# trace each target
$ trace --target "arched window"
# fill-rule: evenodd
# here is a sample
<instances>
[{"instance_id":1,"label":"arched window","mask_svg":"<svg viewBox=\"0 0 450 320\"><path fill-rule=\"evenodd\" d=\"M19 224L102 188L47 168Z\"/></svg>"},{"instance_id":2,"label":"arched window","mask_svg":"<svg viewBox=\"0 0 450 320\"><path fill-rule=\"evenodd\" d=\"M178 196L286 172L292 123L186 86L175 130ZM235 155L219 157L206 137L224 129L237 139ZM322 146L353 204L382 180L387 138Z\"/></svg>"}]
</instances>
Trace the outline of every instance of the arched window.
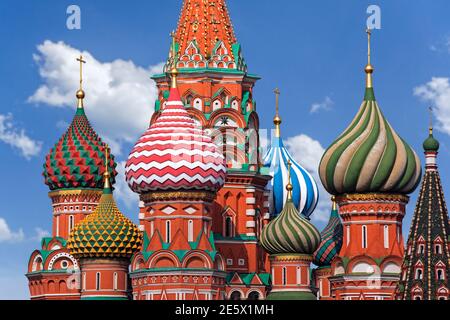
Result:
<instances>
[{"instance_id":1,"label":"arched window","mask_svg":"<svg viewBox=\"0 0 450 320\"><path fill-rule=\"evenodd\" d=\"M118 290L118 275L116 271L113 275L113 288L114 290Z\"/></svg>"},{"instance_id":2,"label":"arched window","mask_svg":"<svg viewBox=\"0 0 450 320\"><path fill-rule=\"evenodd\" d=\"M282 282L284 286L287 285L287 269L288 268L284 267L282 269Z\"/></svg>"},{"instance_id":3,"label":"arched window","mask_svg":"<svg viewBox=\"0 0 450 320\"><path fill-rule=\"evenodd\" d=\"M220 109L222 106L222 102L219 100L215 100L213 103L213 111Z\"/></svg>"},{"instance_id":4,"label":"arched window","mask_svg":"<svg viewBox=\"0 0 450 320\"><path fill-rule=\"evenodd\" d=\"M420 254L424 254L425 249L425 245L424 244L420 244L418 249L418 253Z\"/></svg>"},{"instance_id":5,"label":"arched window","mask_svg":"<svg viewBox=\"0 0 450 320\"><path fill-rule=\"evenodd\" d=\"M194 100L193 107L198 110L201 111L202 111L202 100L199 98L198 98Z\"/></svg>"},{"instance_id":6,"label":"arched window","mask_svg":"<svg viewBox=\"0 0 450 320\"><path fill-rule=\"evenodd\" d=\"M232 217L228 216L225 219L225 237L233 237L233 222Z\"/></svg>"},{"instance_id":7,"label":"arched window","mask_svg":"<svg viewBox=\"0 0 450 320\"><path fill-rule=\"evenodd\" d=\"M74 216L70 215L72 216L69 216L69 224L68 229L69 233L71 232L74 226Z\"/></svg>"},{"instance_id":8,"label":"arched window","mask_svg":"<svg viewBox=\"0 0 450 320\"><path fill-rule=\"evenodd\" d=\"M255 291L253 291L249 293L248 298L247 300L254 301L259 300L260 296L259 292Z\"/></svg>"},{"instance_id":9,"label":"arched window","mask_svg":"<svg viewBox=\"0 0 450 320\"><path fill-rule=\"evenodd\" d=\"M437 271L436 276L437 280L445 280L444 274L444 270L442 269L437 269Z\"/></svg>"},{"instance_id":10,"label":"arched window","mask_svg":"<svg viewBox=\"0 0 450 320\"><path fill-rule=\"evenodd\" d=\"M171 222L172 221L168 220L166 222L166 243L170 243L171 241Z\"/></svg>"},{"instance_id":11,"label":"arched window","mask_svg":"<svg viewBox=\"0 0 450 320\"><path fill-rule=\"evenodd\" d=\"M389 247L389 227L390 226L386 225L384 227L384 248L388 249Z\"/></svg>"},{"instance_id":12,"label":"arched window","mask_svg":"<svg viewBox=\"0 0 450 320\"><path fill-rule=\"evenodd\" d=\"M435 254L442 254L442 246L440 244L436 244L435 247Z\"/></svg>"},{"instance_id":13,"label":"arched window","mask_svg":"<svg viewBox=\"0 0 450 320\"><path fill-rule=\"evenodd\" d=\"M367 234L367 227L368 226L364 225L362 227L362 248L366 249L368 247Z\"/></svg>"},{"instance_id":14,"label":"arched window","mask_svg":"<svg viewBox=\"0 0 450 320\"><path fill-rule=\"evenodd\" d=\"M100 290L101 286L101 276L100 272L97 272L96 275L96 289L97 291Z\"/></svg>"},{"instance_id":15,"label":"arched window","mask_svg":"<svg viewBox=\"0 0 450 320\"><path fill-rule=\"evenodd\" d=\"M417 268L416 270L415 279L418 280L422 280L423 278L423 272L422 268Z\"/></svg>"},{"instance_id":16,"label":"arched window","mask_svg":"<svg viewBox=\"0 0 450 320\"><path fill-rule=\"evenodd\" d=\"M241 293L239 291L236 291L232 292L231 297L230 295L230 300L241 300Z\"/></svg>"},{"instance_id":17,"label":"arched window","mask_svg":"<svg viewBox=\"0 0 450 320\"><path fill-rule=\"evenodd\" d=\"M193 242L194 240L194 227L193 220L189 220L188 223L188 242Z\"/></svg>"}]
</instances>

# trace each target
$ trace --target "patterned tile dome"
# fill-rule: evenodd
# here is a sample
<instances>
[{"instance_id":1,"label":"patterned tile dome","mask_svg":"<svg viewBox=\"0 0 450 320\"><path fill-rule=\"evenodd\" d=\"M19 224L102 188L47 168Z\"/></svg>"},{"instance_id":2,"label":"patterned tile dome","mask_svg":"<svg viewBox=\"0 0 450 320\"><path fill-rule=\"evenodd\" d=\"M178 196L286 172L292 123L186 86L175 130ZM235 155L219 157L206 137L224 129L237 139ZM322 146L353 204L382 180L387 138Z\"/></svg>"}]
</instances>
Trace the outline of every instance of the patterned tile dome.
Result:
<instances>
[{"instance_id":1,"label":"patterned tile dome","mask_svg":"<svg viewBox=\"0 0 450 320\"><path fill-rule=\"evenodd\" d=\"M314 264L320 267L331 266L332 261L339 253L343 243L343 226L337 209L336 202L333 201L333 209L331 212L329 221L327 225L321 233L321 237L322 241L319 247L314 254Z\"/></svg>"},{"instance_id":2,"label":"patterned tile dome","mask_svg":"<svg viewBox=\"0 0 450 320\"><path fill-rule=\"evenodd\" d=\"M121 258L130 259L132 255L140 250L143 242L143 236L136 225L129 219L124 216L118 209L110 188L106 187L101 198L98 206L94 212L78 224L74 228L69 237L67 246L71 254L77 259L84 258Z\"/></svg>"},{"instance_id":3,"label":"patterned tile dome","mask_svg":"<svg viewBox=\"0 0 450 320\"><path fill-rule=\"evenodd\" d=\"M45 179L45 184L49 187L51 191L63 189L102 189L104 168L103 164L105 144L91 126L86 115L83 107L79 106L71 124L65 133L47 155L43 175ZM115 184L116 169L116 164L112 156L109 164L111 176L111 183Z\"/></svg>"},{"instance_id":4,"label":"patterned tile dome","mask_svg":"<svg viewBox=\"0 0 450 320\"><path fill-rule=\"evenodd\" d=\"M141 194L154 191L173 190L198 190L215 192L225 184L226 172L225 159L211 139L201 128L197 128L194 121L190 118L181 101L178 89L174 84L170 91L170 95L166 106L157 120L144 134L133 148L126 165L126 179L131 189L135 192Z\"/></svg>"}]
</instances>

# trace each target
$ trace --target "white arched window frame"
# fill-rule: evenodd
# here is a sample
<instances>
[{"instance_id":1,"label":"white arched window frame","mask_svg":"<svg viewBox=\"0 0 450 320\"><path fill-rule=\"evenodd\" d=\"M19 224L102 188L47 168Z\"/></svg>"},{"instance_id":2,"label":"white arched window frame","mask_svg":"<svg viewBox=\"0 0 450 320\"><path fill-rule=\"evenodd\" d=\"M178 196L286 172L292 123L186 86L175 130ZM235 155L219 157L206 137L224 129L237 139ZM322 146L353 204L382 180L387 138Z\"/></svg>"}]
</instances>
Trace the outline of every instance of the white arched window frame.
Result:
<instances>
[{"instance_id":1,"label":"white arched window frame","mask_svg":"<svg viewBox=\"0 0 450 320\"><path fill-rule=\"evenodd\" d=\"M364 225L362 227L362 248L366 249L367 247L368 249L368 242L367 227L368 226Z\"/></svg>"},{"instance_id":2,"label":"white arched window frame","mask_svg":"<svg viewBox=\"0 0 450 320\"><path fill-rule=\"evenodd\" d=\"M171 222L172 221L168 220L166 222L166 243L170 243L171 241Z\"/></svg>"},{"instance_id":3,"label":"white arched window frame","mask_svg":"<svg viewBox=\"0 0 450 320\"><path fill-rule=\"evenodd\" d=\"M98 272L96 274L96 289L98 292L101 288L101 274L102 273Z\"/></svg>"},{"instance_id":4,"label":"white arched window frame","mask_svg":"<svg viewBox=\"0 0 450 320\"><path fill-rule=\"evenodd\" d=\"M386 225L384 227L384 248L387 249L389 248L389 227L390 226Z\"/></svg>"},{"instance_id":5,"label":"white arched window frame","mask_svg":"<svg viewBox=\"0 0 450 320\"><path fill-rule=\"evenodd\" d=\"M188 223L188 242L193 242L194 240L194 224L193 220L189 220Z\"/></svg>"},{"instance_id":6,"label":"white arched window frame","mask_svg":"<svg viewBox=\"0 0 450 320\"><path fill-rule=\"evenodd\" d=\"M118 290L118 276L117 272L114 272L113 277L113 290Z\"/></svg>"}]
</instances>

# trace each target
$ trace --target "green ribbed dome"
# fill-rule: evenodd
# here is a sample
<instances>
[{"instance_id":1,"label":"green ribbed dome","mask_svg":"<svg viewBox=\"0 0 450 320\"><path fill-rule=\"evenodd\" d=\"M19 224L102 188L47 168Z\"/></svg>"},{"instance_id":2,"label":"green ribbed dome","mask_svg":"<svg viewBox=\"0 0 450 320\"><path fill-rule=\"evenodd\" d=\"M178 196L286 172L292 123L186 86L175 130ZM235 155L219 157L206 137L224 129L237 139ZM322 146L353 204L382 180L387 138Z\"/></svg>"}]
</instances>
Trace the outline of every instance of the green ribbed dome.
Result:
<instances>
[{"instance_id":1,"label":"green ribbed dome","mask_svg":"<svg viewBox=\"0 0 450 320\"><path fill-rule=\"evenodd\" d=\"M366 91L365 98L356 116L350 125L344 132L326 151L320 163L319 172L324 187L331 194L336 195L348 193L390 193L409 194L415 190L421 177L421 164L418 156L406 142L395 132L382 113L375 98L373 88L369 87Z\"/></svg>"},{"instance_id":2,"label":"green ribbed dome","mask_svg":"<svg viewBox=\"0 0 450 320\"><path fill-rule=\"evenodd\" d=\"M424 150L427 152L436 152L439 150L440 146L440 144L438 140L434 138L432 131L430 129L430 134L428 138L424 141L423 146Z\"/></svg>"},{"instance_id":3,"label":"green ribbed dome","mask_svg":"<svg viewBox=\"0 0 450 320\"><path fill-rule=\"evenodd\" d=\"M260 238L260 242L263 248L270 254L313 254L319 246L321 240L320 233L307 219L300 215L292 200L288 200L280 215L272 221L264 228Z\"/></svg>"}]
</instances>

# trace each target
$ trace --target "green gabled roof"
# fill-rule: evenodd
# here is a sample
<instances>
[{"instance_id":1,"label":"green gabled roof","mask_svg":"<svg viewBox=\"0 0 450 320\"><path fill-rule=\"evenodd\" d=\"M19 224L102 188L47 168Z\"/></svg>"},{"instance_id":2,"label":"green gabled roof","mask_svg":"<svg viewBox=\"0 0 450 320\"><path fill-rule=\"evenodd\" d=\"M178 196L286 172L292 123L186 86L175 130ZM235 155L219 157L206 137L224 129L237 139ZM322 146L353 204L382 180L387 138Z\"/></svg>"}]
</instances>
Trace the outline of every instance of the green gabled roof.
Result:
<instances>
[{"instance_id":1,"label":"green gabled roof","mask_svg":"<svg viewBox=\"0 0 450 320\"><path fill-rule=\"evenodd\" d=\"M271 293L267 296L267 300L317 300L317 298L313 293L309 292L298 292L292 291L294 292L279 292Z\"/></svg>"},{"instance_id":2,"label":"green gabled roof","mask_svg":"<svg viewBox=\"0 0 450 320\"><path fill-rule=\"evenodd\" d=\"M235 274L237 274L246 286L250 285L255 276L258 276L264 285L266 286L270 285L270 274L266 273L245 273L229 272L231 273L227 273L226 279L225 279L227 284L229 284L233 278Z\"/></svg>"}]
</instances>

